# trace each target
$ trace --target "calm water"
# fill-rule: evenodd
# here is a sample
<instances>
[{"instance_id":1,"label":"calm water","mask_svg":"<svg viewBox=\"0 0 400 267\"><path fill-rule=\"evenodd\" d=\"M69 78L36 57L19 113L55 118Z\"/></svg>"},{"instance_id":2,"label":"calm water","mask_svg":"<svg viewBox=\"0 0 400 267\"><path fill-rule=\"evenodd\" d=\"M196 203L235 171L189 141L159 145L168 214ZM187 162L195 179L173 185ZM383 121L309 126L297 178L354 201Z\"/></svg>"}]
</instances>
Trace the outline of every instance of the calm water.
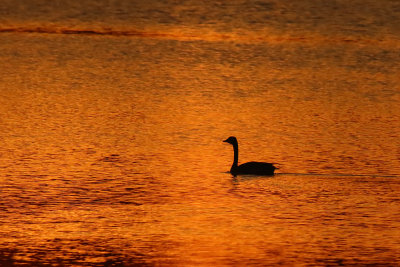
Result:
<instances>
[{"instance_id":1,"label":"calm water","mask_svg":"<svg viewBox=\"0 0 400 267\"><path fill-rule=\"evenodd\" d=\"M27 265L74 266L156 265L165 266L222 266L277 265L281 266L400 265L400 135L400 2L388 0L376 1L277 1L93 1L22 1L0 0L0 266ZM234 134L239 140L240 162L256 160L278 163L279 171L274 177L239 176L235 178L228 173L233 157L232 148L221 141Z\"/></svg>"}]
</instances>

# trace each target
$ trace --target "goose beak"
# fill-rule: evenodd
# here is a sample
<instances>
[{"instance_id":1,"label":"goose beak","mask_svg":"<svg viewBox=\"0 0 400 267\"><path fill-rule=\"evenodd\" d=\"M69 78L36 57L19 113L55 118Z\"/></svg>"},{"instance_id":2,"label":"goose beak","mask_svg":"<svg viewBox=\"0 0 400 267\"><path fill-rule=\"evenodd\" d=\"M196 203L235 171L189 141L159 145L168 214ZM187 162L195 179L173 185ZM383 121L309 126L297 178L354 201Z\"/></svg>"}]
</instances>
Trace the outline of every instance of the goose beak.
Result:
<instances>
[{"instance_id":1,"label":"goose beak","mask_svg":"<svg viewBox=\"0 0 400 267\"><path fill-rule=\"evenodd\" d=\"M222 142L228 142L228 139L227 139Z\"/></svg>"}]
</instances>

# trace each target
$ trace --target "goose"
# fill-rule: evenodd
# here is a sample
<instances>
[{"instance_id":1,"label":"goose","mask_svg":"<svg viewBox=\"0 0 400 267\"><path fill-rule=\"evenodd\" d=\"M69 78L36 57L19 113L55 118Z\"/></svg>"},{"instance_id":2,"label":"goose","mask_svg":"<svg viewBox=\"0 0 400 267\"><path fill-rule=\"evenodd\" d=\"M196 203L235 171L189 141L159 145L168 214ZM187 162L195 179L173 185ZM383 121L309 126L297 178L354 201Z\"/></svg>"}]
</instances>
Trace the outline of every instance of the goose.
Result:
<instances>
[{"instance_id":1,"label":"goose","mask_svg":"<svg viewBox=\"0 0 400 267\"><path fill-rule=\"evenodd\" d=\"M236 138L237 137L232 136L227 139L223 141L232 145L234 150L234 160L232 166L230 170L230 173L235 176L239 174L265 175L274 175L274 172L276 168L272 163L258 162L249 162L239 165L238 164L238 142Z\"/></svg>"}]
</instances>

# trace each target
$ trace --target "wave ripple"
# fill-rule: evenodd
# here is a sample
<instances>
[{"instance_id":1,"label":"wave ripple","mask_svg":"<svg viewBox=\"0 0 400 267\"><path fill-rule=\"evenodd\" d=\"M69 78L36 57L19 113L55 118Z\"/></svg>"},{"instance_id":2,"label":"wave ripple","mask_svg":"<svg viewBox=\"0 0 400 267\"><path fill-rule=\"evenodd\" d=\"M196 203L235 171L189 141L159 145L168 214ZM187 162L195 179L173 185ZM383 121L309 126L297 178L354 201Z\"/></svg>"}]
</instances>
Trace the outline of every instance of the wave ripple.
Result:
<instances>
[{"instance_id":1,"label":"wave ripple","mask_svg":"<svg viewBox=\"0 0 400 267\"><path fill-rule=\"evenodd\" d=\"M49 34L84 35L93 35L119 37L133 37L146 38L169 39L185 41L228 41L242 43L310 43L315 45L328 43L361 45L364 46L368 45L381 46L400 47L400 39L388 37L389 38L365 38L350 36L325 36L306 32L293 35L279 35L267 32L265 33L252 32L246 33L226 33L216 32L210 29L192 29L184 28L180 29L148 30L106 28L74 28L59 26L31 26L12 26L0 27L0 33L26 33Z\"/></svg>"}]
</instances>

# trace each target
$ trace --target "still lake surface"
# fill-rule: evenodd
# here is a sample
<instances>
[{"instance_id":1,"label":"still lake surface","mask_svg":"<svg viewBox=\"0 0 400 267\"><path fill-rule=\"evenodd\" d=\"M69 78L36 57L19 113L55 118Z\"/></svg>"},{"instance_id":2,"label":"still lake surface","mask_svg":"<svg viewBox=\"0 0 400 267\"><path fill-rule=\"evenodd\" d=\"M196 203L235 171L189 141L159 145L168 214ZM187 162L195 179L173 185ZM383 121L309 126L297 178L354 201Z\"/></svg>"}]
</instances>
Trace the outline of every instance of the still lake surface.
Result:
<instances>
[{"instance_id":1,"label":"still lake surface","mask_svg":"<svg viewBox=\"0 0 400 267\"><path fill-rule=\"evenodd\" d=\"M256 1L99 1L89 0L57 2L0 0L0 265L101 266L107 265L210 266L283 266L400 265L400 25L400 2L387 0L377 1L280 1L276 0ZM232 177L228 172L233 159L232 147L221 142L232 134L239 139L240 162L255 161L276 162L279 169L274 177L241 176Z\"/></svg>"}]
</instances>

